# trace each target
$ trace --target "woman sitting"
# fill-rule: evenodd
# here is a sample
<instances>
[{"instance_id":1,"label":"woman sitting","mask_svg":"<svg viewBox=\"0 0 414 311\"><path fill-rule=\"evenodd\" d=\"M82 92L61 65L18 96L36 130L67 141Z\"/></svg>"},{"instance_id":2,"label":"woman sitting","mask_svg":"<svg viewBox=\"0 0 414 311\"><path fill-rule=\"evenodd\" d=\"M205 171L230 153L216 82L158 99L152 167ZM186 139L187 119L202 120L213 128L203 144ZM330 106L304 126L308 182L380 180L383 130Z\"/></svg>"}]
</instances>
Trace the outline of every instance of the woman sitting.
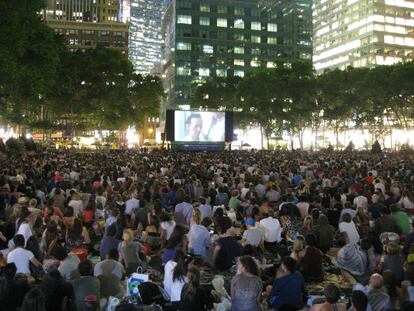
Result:
<instances>
[{"instance_id":1,"label":"woman sitting","mask_svg":"<svg viewBox=\"0 0 414 311\"><path fill-rule=\"evenodd\" d=\"M125 229L123 235L123 242L120 243L118 247L119 257L119 261L125 265L125 270L128 275L138 270L136 269L146 263L141 260L140 255L141 245L137 242L133 241L133 233L130 229Z\"/></svg>"},{"instance_id":2,"label":"woman sitting","mask_svg":"<svg viewBox=\"0 0 414 311\"><path fill-rule=\"evenodd\" d=\"M318 282L324 279L323 254L316 246L316 239L315 235L311 234L306 236L306 246L299 254L299 259L300 271L302 272L303 276L307 282Z\"/></svg>"}]
</instances>

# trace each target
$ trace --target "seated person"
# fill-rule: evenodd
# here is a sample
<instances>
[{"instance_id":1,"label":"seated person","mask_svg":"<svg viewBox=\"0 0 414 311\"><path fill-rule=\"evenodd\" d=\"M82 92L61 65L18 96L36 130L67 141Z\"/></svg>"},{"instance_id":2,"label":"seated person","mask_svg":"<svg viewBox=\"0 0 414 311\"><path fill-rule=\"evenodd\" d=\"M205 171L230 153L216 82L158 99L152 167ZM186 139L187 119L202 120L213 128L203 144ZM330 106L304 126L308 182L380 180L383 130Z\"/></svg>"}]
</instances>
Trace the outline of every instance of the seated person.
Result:
<instances>
[{"instance_id":1,"label":"seated person","mask_svg":"<svg viewBox=\"0 0 414 311\"><path fill-rule=\"evenodd\" d=\"M338 267L348 271L354 275L359 276L363 275L366 271L367 267L367 258L363 251L361 250L359 245L354 243L350 243L348 237L345 235L346 245L342 247L339 251L337 255L337 263Z\"/></svg>"},{"instance_id":2,"label":"seated person","mask_svg":"<svg viewBox=\"0 0 414 311\"><path fill-rule=\"evenodd\" d=\"M118 253L117 249L113 249L108 252L106 259L96 264L94 270L94 276L98 277L100 284L101 290L101 294L103 297L107 297L111 296L118 297L122 296L121 281L125 275L125 270L122 264L118 260Z\"/></svg>"},{"instance_id":3,"label":"seated person","mask_svg":"<svg viewBox=\"0 0 414 311\"><path fill-rule=\"evenodd\" d=\"M317 281L322 281L324 278L323 254L316 246L317 241L315 235L309 233L306 237L306 245L304 249L299 252L299 264L300 270L305 280L310 282Z\"/></svg>"},{"instance_id":4,"label":"seated person","mask_svg":"<svg viewBox=\"0 0 414 311\"><path fill-rule=\"evenodd\" d=\"M15 263L8 263L3 269L3 273L4 279L0 279L0 306L6 310L14 311L18 309L21 305L23 301L25 295L29 290L29 286L26 277L20 278L16 278L17 269Z\"/></svg>"},{"instance_id":5,"label":"seated person","mask_svg":"<svg viewBox=\"0 0 414 311\"><path fill-rule=\"evenodd\" d=\"M347 309L345 304L339 303L337 302L340 298L340 290L336 285L332 283L329 283L325 286L324 291L324 295L326 300L324 303L320 304L313 305L310 311L329 311L333 310L340 311L346 311Z\"/></svg>"},{"instance_id":6,"label":"seated person","mask_svg":"<svg viewBox=\"0 0 414 311\"><path fill-rule=\"evenodd\" d=\"M283 310L283 308L290 310L299 310L303 305L304 279L301 273L296 270L297 262L292 258L288 256L282 258L282 263L278 271L272 287L268 286L267 291L270 292L268 299L269 306L274 310Z\"/></svg>"},{"instance_id":7,"label":"seated person","mask_svg":"<svg viewBox=\"0 0 414 311\"><path fill-rule=\"evenodd\" d=\"M75 298L76 310L84 310L84 302L86 297L91 295L96 297L98 302L100 298L100 283L97 277L92 276L93 270L93 266L90 260L85 260L87 261L80 262L78 266L78 271L81 277L71 282L72 284Z\"/></svg>"},{"instance_id":8,"label":"seated person","mask_svg":"<svg viewBox=\"0 0 414 311\"><path fill-rule=\"evenodd\" d=\"M7 263L14 263L17 269L16 273L20 273L24 274L29 275L31 274L30 267L30 262L38 268L42 268L42 264L36 259L31 251L24 249L25 239L23 235L17 233L13 239L15 247L7 256Z\"/></svg>"},{"instance_id":9,"label":"seated person","mask_svg":"<svg viewBox=\"0 0 414 311\"><path fill-rule=\"evenodd\" d=\"M216 269L221 270L226 270L235 264L237 257L241 256L242 252L242 247L239 243L234 237L235 233L233 228L231 228L226 231L225 235L217 240L217 243L214 249L213 256L213 261Z\"/></svg>"}]
</instances>

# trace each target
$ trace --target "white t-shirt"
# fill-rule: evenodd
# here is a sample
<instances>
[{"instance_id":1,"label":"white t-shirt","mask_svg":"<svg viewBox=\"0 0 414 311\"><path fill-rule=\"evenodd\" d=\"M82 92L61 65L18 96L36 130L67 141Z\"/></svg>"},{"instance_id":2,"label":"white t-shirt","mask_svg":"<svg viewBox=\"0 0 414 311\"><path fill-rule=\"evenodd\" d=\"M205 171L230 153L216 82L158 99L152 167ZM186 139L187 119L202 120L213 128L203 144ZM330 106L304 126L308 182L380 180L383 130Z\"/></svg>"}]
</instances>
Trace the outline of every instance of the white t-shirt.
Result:
<instances>
[{"instance_id":1,"label":"white t-shirt","mask_svg":"<svg viewBox=\"0 0 414 311\"><path fill-rule=\"evenodd\" d=\"M267 217L269 218L262 219L260 222L260 227L263 229L265 238L264 240L269 243L278 242L282 241L281 240L282 229L280 224L278 220L273 218L274 217Z\"/></svg>"},{"instance_id":2,"label":"white t-shirt","mask_svg":"<svg viewBox=\"0 0 414 311\"><path fill-rule=\"evenodd\" d=\"M184 280L177 280L173 281L173 273L177 263L171 260L166 263L166 264L164 268L164 288L170 297L170 301L173 302L182 300L181 299L181 292L183 287L187 282L187 278L184 278Z\"/></svg>"},{"instance_id":3,"label":"white t-shirt","mask_svg":"<svg viewBox=\"0 0 414 311\"><path fill-rule=\"evenodd\" d=\"M70 200L70 203L69 201L68 206L71 206L73 208L75 216L76 215L80 215L83 209L83 204L82 200Z\"/></svg>"},{"instance_id":4,"label":"white t-shirt","mask_svg":"<svg viewBox=\"0 0 414 311\"><path fill-rule=\"evenodd\" d=\"M131 198L125 202L125 214L129 215L133 215L132 214L134 210L139 208L139 200L135 198Z\"/></svg>"},{"instance_id":5,"label":"white t-shirt","mask_svg":"<svg viewBox=\"0 0 414 311\"><path fill-rule=\"evenodd\" d=\"M16 235L19 234L23 235L25 239L25 246L26 244L28 239L32 236L32 232L29 224L25 222L23 222L20 226L16 234Z\"/></svg>"},{"instance_id":6,"label":"white t-shirt","mask_svg":"<svg viewBox=\"0 0 414 311\"><path fill-rule=\"evenodd\" d=\"M342 232L346 232L350 242L354 244L359 242L360 238L359 234L354 223L354 222L351 221L350 223L342 222L339 225L339 230L342 234Z\"/></svg>"},{"instance_id":7,"label":"white t-shirt","mask_svg":"<svg viewBox=\"0 0 414 311\"><path fill-rule=\"evenodd\" d=\"M16 273L28 274L29 275L31 274L29 266L30 261L31 261L34 256L34 255L31 251L18 247L9 253L7 257L7 263L13 263L15 264L17 269Z\"/></svg>"},{"instance_id":8,"label":"white t-shirt","mask_svg":"<svg viewBox=\"0 0 414 311\"><path fill-rule=\"evenodd\" d=\"M172 221L165 221L160 223L161 228L166 231L166 240L169 240L172 233L176 225L176 223L173 219Z\"/></svg>"}]
</instances>

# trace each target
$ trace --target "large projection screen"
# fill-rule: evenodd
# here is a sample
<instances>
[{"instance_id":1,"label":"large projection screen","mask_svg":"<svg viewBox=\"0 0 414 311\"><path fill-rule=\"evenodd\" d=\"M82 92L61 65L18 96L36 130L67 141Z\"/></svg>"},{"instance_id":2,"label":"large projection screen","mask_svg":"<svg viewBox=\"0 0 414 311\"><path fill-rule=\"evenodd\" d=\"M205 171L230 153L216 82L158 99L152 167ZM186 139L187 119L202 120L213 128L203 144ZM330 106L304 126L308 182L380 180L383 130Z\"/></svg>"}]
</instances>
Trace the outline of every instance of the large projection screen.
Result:
<instances>
[{"instance_id":1,"label":"large projection screen","mask_svg":"<svg viewBox=\"0 0 414 311\"><path fill-rule=\"evenodd\" d=\"M174 115L175 123L174 127L175 141L182 142L225 142L225 112L210 112L188 111L180 111L176 110Z\"/></svg>"}]
</instances>

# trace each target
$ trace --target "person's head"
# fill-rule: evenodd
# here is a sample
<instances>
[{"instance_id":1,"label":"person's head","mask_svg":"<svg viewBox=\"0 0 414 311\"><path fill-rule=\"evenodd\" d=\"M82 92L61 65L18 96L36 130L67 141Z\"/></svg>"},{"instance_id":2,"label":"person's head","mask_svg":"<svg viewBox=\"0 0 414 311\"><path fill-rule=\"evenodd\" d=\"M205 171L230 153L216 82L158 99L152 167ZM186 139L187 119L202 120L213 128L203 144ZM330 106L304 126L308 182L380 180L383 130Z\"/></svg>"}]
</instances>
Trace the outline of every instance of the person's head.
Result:
<instances>
[{"instance_id":1,"label":"person's head","mask_svg":"<svg viewBox=\"0 0 414 311\"><path fill-rule=\"evenodd\" d=\"M91 261L90 260L86 260L81 262L78 264L78 271L81 277L82 276L91 276L92 274L93 269L93 265Z\"/></svg>"},{"instance_id":2,"label":"person's head","mask_svg":"<svg viewBox=\"0 0 414 311\"><path fill-rule=\"evenodd\" d=\"M391 204L390 207L391 213L396 213L400 211L401 211L398 205L396 204Z\"/></svg>"},{"instance_id":3,"label":"person's head","mask_svg":"<svg viewBox=\"0 0 414 311\"><path fill-rule=\"evenodd\" d=\"M119 254L117 249L114 248L110 250L109 251L107 255L107 259L111 259L117 261L118 261L119 257Z\"/></svg>"},{"instance_id":4,"label":"person's head","mask_svg":"<svg viewBox=\"0 0 414 311\"><path fill-rule=\"evenodd\" d=\"M352 219L352 216L348 213L344 213L344 215L342 217L342 221L346 223L351 223Z\"/></svg>"},{"instance_id":5,"label":"person's head","mask_svg":"<svg viewBox=\"0 0 414 311\"><path fill-rule=\"evenodd\" d=\"M213 222L211 218L210 217L206 217L202 219L201 224L202 225L207 228L209 228L212 224Z\"/></svg>"},{"instance_id":6,"label":"person's head","mask_svg":"<svg viewBox=\"0 0 414 311\"><path fill-rule=\"evenodd\" d=\"M305 238L303 236L299 235L298 235L295 240L293 246L293 252L299 252L305 248L306 244Z\"/></svg>"},{"instance_id":7,"label":"person's head","mask_svg":"<svg viewBox=\"0 0 414 311\"><path fill-rule=\"evenodd\" d=\"M219 217L219 218L224 216L224 212L222 208L217 208L215 212L215 216Z\"/></svg>"},{"instance_id":8,"label":"person's head","mask_svg":"<svg viewBox=\"0 0 414 311\"><path fill-rule=\"evenodd\" d=\"M386 215L390 215L390 211L388 207L384 206L380 208L380 214L384 216Z\"/></svg>"},{"instance_id":9,"label":"person's head","mask_svg":"<svg viewBox=\"0 0 414 311\"><path fill-rule=\"evenodd\" d=\"M114 223L112 224L111 225L107 227L106 231L106 235L112 237L114 237L116 233L116 224Z\"/></svg>"},{"instance_id":10,"label":"person's head","mask_svg":"<svg viewBox=\"0 0 414 311\"><path fill-rule=\"evenodd\" d=\"M177 225L174 228L174 229L166 246L167 249L174 249L178 244L182 242L182 239L186 231L186 230L183 226Z\"/></svg>"},{"instance_id":11,"label":"person's head","mask_svg":"<svg viewBox=\"0 0 414 311\"><path fill-rule=\"evenodd\" d=\"M387 255L392 256L396 255L395 256L400 254L400 248L398 244L394 242L388 242L385 247Z\"/></svg>"},{"instance_id":12,"label":"person's head","mask_svg":"<svg viewBox=\"0 0 414 311\"><path fill-rule=\"evenodd\" d=\"M286 256L282 258L281 267L283 271L292 273L293 272L295 271L297 267L297 263L294 259L289 256Z\"/></svg>"},{"instance_id":13,"label":"person's head","mask_svg":"<svg viewBox=\"0 0 414 311\"><path fill-rule=\"evenodd\" d=\"M303 226L308 229L312 229L313 225L313 218L311 216L307 215L304 219L304 221Z\"/></svg>"},{"instance_id":14,"label":"person's head","mask_svg":"<svg viewBox=\"0 0 414 311\"><path fill-rule=\"evenodd\" d=\"M313 234L307 234L306 237L306 243L309 247L310 246L316 247L317 243L317 239L315 235Z\"/></svg>"},{"instance_id":15,"label":"person's head","mask_svg":"<svg viewBox=\"0 0 414 311\"><path fill-rule=\"evenodd\" d=\"M194 224L200 224L201 220L201 214L200 210L196 208L197 209L193 209L193 211L192 220Z\"/></svg>"},{"instance_id":16,"label":"person's head","mask_svg":"<svg viewBox=\"0 0 414 311\"><path fill-rule=\"evenodd\" d=\"M326 298L327 302L331 303L329 304L334 304L339 300L340 296L340 291L338 287L334 284L333 283L329 283L325 286L324 290L324 294Z\"/></svg>"},{"instance_id":17,"label":"person's head","mask_svg":"<svg viewBox=\"0 0 414 311\"><path fill-rule=\"evenodd\" d=\"M132 242L133 238L134 238L134 234L133 234L132 230L128 229L125 229L123 232L123 240L125 243L129 243Z\"/></svg>"},{"instance_id":18,"label":"person's head","mask_svg":"<svg viewBox=\"0 0 414 311\"><path fill-rule=\"evenodd\" d=\"M39 287L33 287L25 296L22 305L20 309L22 311L46 311L46 301L44 295L42 291Z\"/></svg>"},{"instance_id":19,"label":"person's head","mask_svg":"<svg viewBox=\"0 0 414 311\"><path fill-rule=\"evenodd\" d=\"M320 214L319 219L319 223L321 226L325 225L329 225L329 221L328 217L324 214Z\"/></svg>"},{"instance_id":20,"label":"person's head","mask_svg":"<svg viewBox=\"0 0 414 311\"><path fill-rule=\"evenodd\" d=\"M3 274L5 278L5 279L10 280L14 279L14 278L16 274L17 270L15 263L7 263L3 270Z\"/></svg>"},{"instance_id":21,"label":"person's head","mask_svg":"<svg viewBox=\"0 0 414 311\"><path fill-rule=\"evenodd\" d=\"M353 291L351 300L352 302L352 310L355 311L366 311L368 304L368 298L364 292L357 290L359 291Z\"/></svg>"},{"instance_id":22,"label":"person's head","mask_svg":"<svg viewBox=\"0 0 414 311\"><path fill-rule=\"evenodd\" d=\"M255 220L252 218L248 218L245 223L247 228L250 229L248 228L253 228L255 225Z\"/></svg>"},{"instance_id":23,"label":"person's head","mask_svg":"<svg viewBox=\"0 0 414 311\"><path fill-rule=\"evenodd\" d=\"M25 243L25 239L23 235L19 234L18 234L14 236L13 241L16 247L24 247Z\"/></svg>"},{"instance_id":24,"label":"person's head","mask_svg":"<svg viewBox=\"0 0 414 311\"><path fill-rule=\"evenodd\" d=\"M259 272L258 266L252 256L241 256L238 260L238 266L237 264L238 273L246 273L251 274L257 276Z\"/></svg>"},{"instance_id":25,"label":"person's head","mask_svg":"<svg viewBox=\"0 0 414 311\"><path fill-rule=\"evenodd\" d=\"M74 215L74 210L72 206L67 206L64 210L63 212L63 216L66 217L73 217Z\"/></svg>"},{"instance_id":26,"label":"person's head","mask_svg":"<svg viewBox=\"0 0 414 311\"><path fill-rule=\"evenodd\" d=\"M370 288L379 289L384 285L384 281L382 275L378 274L379 273L374 273L370 278L369 283Z\"/></svg>"},{"instance_id":27,"label":"person's head","mask_svg":"<svg viewBox=\"0 0 414 311\"><path fill-rule=\"evenodd\" d=\"M202 130L203 122L201 115L198 113L194 113L187 117L186 122L186 126L188 133L188 134L191 138L191 139L196 141L200 139L200 135Z\"/></svg>"},{"instance_id":28,"label":"person's head","mask_svg":"<svg viewBox=\"0 0 414 311\"><path fill-rule=\"evenodd\" d=\"M67 251L63 246L59 245L57 245L52 251L52 256L56 259L60 261L62 261L68 256L68 252Z\"/></svg>"},{"instance_id":29,"label":"person's head","mask_svg":"<svg viewBox=\"0 0 414 311\"><path fill-rule=\"evenodd\" d=\"M366 215L364 207L360 206L358 206L356 210L356 214L360 216Z\"/></svg>"}]
</instances>

